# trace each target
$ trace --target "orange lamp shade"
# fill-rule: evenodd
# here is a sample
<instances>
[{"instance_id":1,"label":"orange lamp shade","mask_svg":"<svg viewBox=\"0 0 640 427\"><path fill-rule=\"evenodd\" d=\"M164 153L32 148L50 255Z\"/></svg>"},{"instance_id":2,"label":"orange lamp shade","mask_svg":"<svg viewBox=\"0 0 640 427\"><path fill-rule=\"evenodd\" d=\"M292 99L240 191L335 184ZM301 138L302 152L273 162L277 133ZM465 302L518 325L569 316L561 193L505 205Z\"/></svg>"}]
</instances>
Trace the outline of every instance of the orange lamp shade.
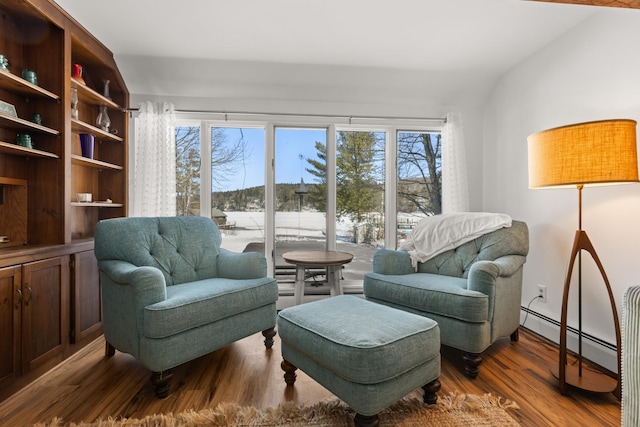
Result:
<instances>
[{"instance_id":1,"label":"orange lamp shade","mask_svg":"<svg viewBox=\"0 0 640 427\"><path fill-rule=\"evenodd\" d=\"M638 181L637 147L636 142L636 121L625 119L616 119L581 123L554 128L533 134L528 137L528 167L530 188L536 188L598 184L612 184Z\"/></svg>"}]
</instances>

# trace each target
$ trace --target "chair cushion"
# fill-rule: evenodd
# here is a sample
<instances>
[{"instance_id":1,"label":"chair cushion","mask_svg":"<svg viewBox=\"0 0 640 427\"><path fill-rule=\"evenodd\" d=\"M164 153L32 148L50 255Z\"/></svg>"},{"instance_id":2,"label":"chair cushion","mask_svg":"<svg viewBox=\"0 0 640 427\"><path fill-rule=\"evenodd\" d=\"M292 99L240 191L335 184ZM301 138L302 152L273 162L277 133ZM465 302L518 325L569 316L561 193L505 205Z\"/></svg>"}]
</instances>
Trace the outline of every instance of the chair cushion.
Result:
<instances>
[{"instance_id":1,"label":"chair cushion","mask_svg":"<svg viewBox=\"0 0 640 427\"><path fill-rule=\"evenodd\" d=\"M277 282L271 278L248 279L240 280L217 278L213 278L167 287L167 296L166 300L147 306L144 311L144 336L148 338L163 338L211 323L230 316L276 302L278 297L278 291Z\"/></svg>"},{"instance_id":2,"label":"chair cushion","mask_svg":"<svg viewBox=\"0 0 640 427\"><path fill-rule=\"evenodd\" d=\"M401 275L385 275L377 273L366 273L364 281L364 294L369 298L388 302L396 306L406 307L415 312L423 313L427 316L431 313L468 322L484 322L488 320L488 309L489 299L487 295L480 292L467 289L467 279L427 273L416 273Z\"/></svg>"},{"instance_id":3,"label":"chair cushion","mask_svg":"<svg viewBox=\"0 0 640 427\"><path fill-rule=\"evenodd\" d=\"M306 355L310 360L342 378L358 384L376 384L395 378L439 354L440 348L440 332L436 322L427 318L364 300L355 296L344 295L287 308L280 312L278 318L278 330L283 343Z\"/></svg>"}]
</instances>

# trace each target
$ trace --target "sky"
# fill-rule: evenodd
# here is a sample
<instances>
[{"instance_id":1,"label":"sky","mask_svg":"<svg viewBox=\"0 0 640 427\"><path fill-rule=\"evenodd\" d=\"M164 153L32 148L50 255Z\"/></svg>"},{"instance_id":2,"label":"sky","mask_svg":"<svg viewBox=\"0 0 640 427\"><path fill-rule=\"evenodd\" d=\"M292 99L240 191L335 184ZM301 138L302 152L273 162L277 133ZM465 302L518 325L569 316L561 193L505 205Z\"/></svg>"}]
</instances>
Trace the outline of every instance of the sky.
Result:
<instances>
[{"instance_id":1,"label":"sky","mask_svg":"<svg viewBox=\"0 0 640 427\"><path fill-rule=\"evenodd\" d=\"M304 129L276 128L276 183L299 183L302 177L305 183L314 183L316 178L305 170L309 165L305 158L316 158L316 151L315 146L316 140L326 145L326 131L322 129ZM249 128L242 128L242 134L238 128L226 128L225 132L228 136L228 142L233 143L243 136L247 144L247 156L244 161L244 165L239 167L235 176L225 182L225 190L233 190L261 185L264 185L264 145L265 141L263 129Z\"/></svg>"}]
</instances>

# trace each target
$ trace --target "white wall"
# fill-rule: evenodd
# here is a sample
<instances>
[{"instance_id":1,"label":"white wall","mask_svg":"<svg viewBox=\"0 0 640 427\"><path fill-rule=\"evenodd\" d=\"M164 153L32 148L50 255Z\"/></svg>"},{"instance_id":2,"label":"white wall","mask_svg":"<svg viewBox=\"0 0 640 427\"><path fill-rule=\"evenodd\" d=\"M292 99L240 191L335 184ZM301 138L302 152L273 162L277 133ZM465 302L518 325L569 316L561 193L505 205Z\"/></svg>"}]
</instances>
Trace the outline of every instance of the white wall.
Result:
<instances>
[{"instance_id":1,"label":"white wall","mask_svg":"<svg viewBox=\"0 0 640 427\"><path fill-rule=\"evenodd\" d=\"M548 303L532 302L531 309L558 321L560 317L563 285L578 219L578 192L574 189L528 190L527 153L527 135L549 128L586 121L616 118L640 119L640 57L637 46L640 36L640 10L618 9L604 9L511 70L499 81L486 107L484 119L483 176L483 209L490 211L506 212L527 222L530 228L530 253L526 264L522 302L525 307L536 294L536 284L548 285ZM583 224L604 266L612 286L621 320L624 291L640 281L640 184L594 188L586 188L583 192ZM590 256L586 254L583 258L583 331L615 345L615 335L605 286ZM587 343L585 355L613 371L617 371L615 353ZM559 337L557 328L530 316L525 324L557 342ZM569 323L577 328L577 279L573 279Z\"/></svg>"}]
</instances>

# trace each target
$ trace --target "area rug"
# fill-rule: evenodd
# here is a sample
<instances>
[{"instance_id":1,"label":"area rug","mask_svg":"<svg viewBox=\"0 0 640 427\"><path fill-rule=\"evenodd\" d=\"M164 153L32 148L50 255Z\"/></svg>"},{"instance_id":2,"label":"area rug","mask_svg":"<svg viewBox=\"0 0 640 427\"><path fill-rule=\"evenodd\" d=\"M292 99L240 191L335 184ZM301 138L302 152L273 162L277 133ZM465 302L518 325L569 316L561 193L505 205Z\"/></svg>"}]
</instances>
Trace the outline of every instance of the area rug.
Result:
<instances>
[{"instance_id":1,"label":"area rug","mask_svg":"<svg viewBox=\"0 0 640 427\"><path fill-rule=\"evenodd\" d=\"M309 406L299 407L292 403L284 403L275 408L257 409L253 407L244 407L229 403L220 404L216 408L198 411L187 411L176 415L166 414L148 416L143 419L111 419L101 420L90 423L67 423L57 418L46 424L39 423L33 427L203 427L208 426L233 427L255 426L334 427L353 427L354 412L340 400L332 399ZM447 396L441 396L435 405L427 405L417 398L413 398L399 401L379 414L381 427L416 427L420 426L439 427L459 427L520 426L506 411L519 408L516 403L488 394L481 396L453 393Z\"/></svg>"}]
</instances>

